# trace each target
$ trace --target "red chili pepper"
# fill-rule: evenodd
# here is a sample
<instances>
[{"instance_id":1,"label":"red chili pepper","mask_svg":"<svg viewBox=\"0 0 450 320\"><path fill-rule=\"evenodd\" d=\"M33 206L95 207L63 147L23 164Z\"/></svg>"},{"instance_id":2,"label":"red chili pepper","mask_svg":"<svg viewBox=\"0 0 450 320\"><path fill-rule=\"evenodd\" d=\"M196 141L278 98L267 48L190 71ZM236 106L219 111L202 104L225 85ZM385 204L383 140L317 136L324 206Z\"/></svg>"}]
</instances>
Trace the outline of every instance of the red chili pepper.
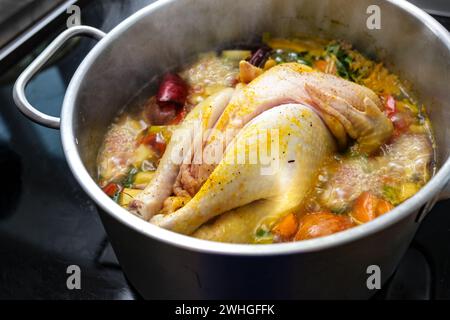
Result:
<instances>
[{"instance_id":1,"label":"red chili pepper","mask_svg":"<svg viewBox=\"0 0 450 320\"><path fill-rule=\"evenodd\" d=\"M176 74L168 73L164 77L161 83L156 97L159 105L162 107L165 103L172 102L180 105L184 105L188 94L188 86L182 78Z\"/></svg>"},{"instance_id":2,"label":"red chili pepper","mask_svg":"<svg viewBox=\"0 0 450 320\"><path fill-rule=\"evenodd\" d=\"M385 109L386 115L390 118L397 112L396 107L396 102L394 98L391 95L387 95L385 98Z\"/></svg>"},{"instance_id":3,"label":"red chili pepper","mask_svg":"<svg viewBox=\"0 0 450 320\"><path fill-rule=\"evenodd\" d=\"M102 190L110 197L114 197L121 189L120 185L119 185L115 183L108 183Z\"/></svg>"},{"instance_id":4,"label":"red chili pepper","mask_svg":"<svg viewBox=\"0 0 450 320\"><path fill-rule=\"evenodd\" d=\"M170 122L169 124L172 125L176 125L178 124L185 118L186 114L186 110L184 109L181 110L181 111L177 113L176 117L171 121Z\"/></svg>"},{"instance_id":5,"label":"red chili pepper","mask_svg":"<svg viewBox=\"0 0 450 320\"><path fill-rule=\"evenodd\" d=\"M166 143L162 135L155 133L149 133L142 139L142 143L150 146L154 149L161 155L164 153L166 147Z\"/></svg>"},{"instance_id":6,"label":"red chili pepper","mask_svg":"<svg viewBox=\"0 0 450 320\"><path fill-rule=\"evenodd\" d=\"M394 132L393 137L397 137L403 133L406 132L412 122L412 119L411 119L406 115L402 113L394 113L390 118L394 126Z\"/></svg>"}]
</instances>

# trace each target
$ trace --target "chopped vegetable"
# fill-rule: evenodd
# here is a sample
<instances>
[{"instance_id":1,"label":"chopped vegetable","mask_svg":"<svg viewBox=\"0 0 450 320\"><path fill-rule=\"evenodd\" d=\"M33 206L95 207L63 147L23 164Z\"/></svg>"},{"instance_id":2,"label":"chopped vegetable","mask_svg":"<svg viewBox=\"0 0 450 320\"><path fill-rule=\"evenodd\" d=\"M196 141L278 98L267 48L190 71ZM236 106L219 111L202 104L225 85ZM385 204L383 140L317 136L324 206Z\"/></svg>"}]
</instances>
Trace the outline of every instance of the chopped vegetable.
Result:
<instances>
[{"instance_id":1,"label":"chopped vegetable","mask_svg":"<svg viewBox=\"0 0 450 320\"><path fill-rule=\"evenodd\" d=\"M389 202L383 199L379 198L372 194L368 192L363 192L356 200L352 209L351 216L355 222L360 224L368 222L389 211L393 209L393 205Z\"/></svg>"},{"instance_id":2,"label":"chopped vegetable","mask_svg":"<svg viewBox=\"0 0 450 320\"><path fill-rule=\"evenodd\" d=\"M176 126L174 125L166 125L162 126L152 126L148 128L147 133L150 134L161 134L167 144L170 140L174 130L176 129Z\"/></svg>"},{"instance_id":3,"label":"chopped vegetable","mask_svg":"<svg viewBox=\"0 0 450 320\"><path fill-rule=\"evenodd\" d=\"M298 220L296 216L292 213L290 213L281 219L281 220L272 230L272 232L284 240L290 239L292 237L296 234L298 227Z\"/></svg>"},{"instance_id":4,"label":"chopped vegetable","mask_svg":"<svg viewBox=\"0 0 450 320\"><path fill-rule=\"evenodd\" d=\"M389 202L395 205L399 204L400 203L399 196L399 191L398 189L394 187L389 185L385 185L382 189L383 195Z\"/></svg>"},{"instance_id":5,"label":"chopped vegetable","mask_svg":"<svg viewBox=\"0 0 450 320\"><path fill-rule=\"evenodd\" d=\"M400 134L404 133L409 129L410 125L414 122L414 118L412 118L412 116L407 113L403 112L404 113L398 113L398 112L391 115L390 118L394 126L394 135L393 133L394 138L399 136Z\"/></svg>"},{"instance_id":6,"label":"chopped vegetable","mask_svg":"<svg viewBox=\"0 0 450 320\"><path fill-rule=\"evenodd\" d=\"M255 243L261 244L265 244L272 243L273 241L273 235L270 231L263 227L261 227L257 229L255 233Z\"/></svg>"},{"instance_id":7,"label":"chopped vegetable","mask_svg":"<svg viewBox=\"0 0 450 320\"><path fill-rule=\"evenodd\" d=\"M244 83L248 83L263 73L262 69L253 65L246 61L242 60L239 64L239 68L240 72L239 73L239 77L240 81Z\"/></svg>"},{"instance_id":8,"label":"chopped vegetable","mask_svg":"<svg viewBox=\"0 0 450 320\"><path fill-rule=\"evenodd\" d=\"M141 168L141 167L146 160L151 160L152 162L156 162L158 157L158 154L156 150L153 150L153 147L149 145L145 144L140 144L136 149L133 155L132 163L135 168Z\"/></svg>"},{"instance_id":9,"label":"chopped vegetable","mask_svg":"<svg viewBox=\"0 0 450 320\"><path fill-rule=\"evenodd\" d=\"M110 197L113 198L121 191L121 186L118 184L114 183L110 183L101 189Z\"/></svg>"},{"instance_id":10,"label":"chopped vegetable","mask_svg":"<svg viewBox=\"0 0 450 320\"><path fill-rule=\"evenodd\" d=\"M267 47L268 46L264 46L260 48L253 54L248 62L252 65L256 67L263 67L265 63L269 57L270 56L271 48Z\"/></svg>"},{"instance_id":11,"label":"chopped vegetable","mask_svg":"<svg viewBox=\"0 0 450 320\"><path fill-rule=\"evenodd\" d=\"M316 60L314 63L314 68L318 69L319 71L326 72L328 64L325 60L321 59L320 60Z\"/></svg>"},{"instance_id":12,"label":"chopped vegetable","mask_svg":"<svg viewBox=\"0 0 450 320\"><path fill-rule=\"evenodd\" d=\"M134 179L137 173L138 173L138 169L135 167L133 167L129 172L127 177L123 183L123 184L125 188L129 188L133 185Z\"/></svg>"},{"instance_id":13,"label":"chopped vegetable","mask_svg":"<svg viewBox=\"0 0 450 320\"><path fill-rule=\"evenodd\" d=\"M169 125L176 125L182 122L182 121L185 117L187 113L185 109L184 109L180 111L179 111L174 119L169 122Z\"/></svg>"},{"instance_id":14,"label":"chopped vegetable","mask_svg":"<svg viewBox=\"0 0 450 320\"><path fill-rule=\"evenodd\" d=\"M287 39L273 38L273 39L266 37L263 41L270 47L274 49L279 49L287 51L292 51L298 53L303 53L308 52L314 55L319 55L323 50L324 41L320 39Z\"/></svg>"},{"instance_id":15,"label":"chopped vegetable","mask_svg":"<svg viewBox=\"0 0 450 320\"><path fill-rule=\"evenodd\" d=\"M345 230L353 226L353 224L348 216L344 215L338 215L328 212L317 212L304 215L299 220L299 227L298 231L295 236L295 240L304 240L329 235L341 231Z\"/></svg>"},{"instance_id":16,"label":"chopped vegetable","mask_svg":"<svg viewBox=\"0 0 450 320\"><path fill-rule=\"evenodd\" d=\"M133 183L134 188L138 188L142 186L144 187L153 179L155 172L153 171L149 171L145 172L139 172L135 175Z\"/></svg>"},{"instance_id":17,"label":"chopped vegetable","mask_svg":"<svg viewBox=\"0 0 450 320\"><path fill-rule=\"evenodd\" d=\"M160 106L157 102L155 97L151 97L143 107L143 114L147 122L153 125L166 125L176 117L179 109L178 105L173 103L165 103L164 105Z\"/></svg>"},{"instance_id":18,"label":"chopped vegetable","mask_svg":"<svg viewBox=\"0 0 450 320\"><path fill-rule=\"evenodd\" d=\"M176 74L168 73L164 77L161 83L156 97L159 105L162 106L166 103L174 103L183 106L186 100L188 93L188 89L187 85L181 77Z\"/></svg>"},{"instance_id":19,"label":"chopped vegetable","mask_svg":"<svg viewBox=\"0 0 450 320\"><path fill-rule=\"evenodd\" d=\"M300 53L292 51L280 49L277 49L273 51L271 58L274 59L276 63L295 62L305 65L310 66L314 65L313 64L311 58L308 53Z\"/></svg>"},{"instance_id":20,"label":"chopped vegetable","mask_svg":"<svg viewBox=\"0 0 450 320\"><path fill-rule=\"evenodd\" d=\"M399 85L399 81L397 77L389 72L386 68L383 67L383 64L380 63L375 65L368 76L360 81L359 80L360 84L367 86L378 94L382 95L383 94L398 95L400 92Z\"/></svg>"},{"instance_id":21,"label":"chopped vegetable","mask_svg":"<svg viewBox=\"0 0 450 320\"><path fill-rule=\"evenodd\" d=\"M166 146L166 141L161 133L154 133L150 132L145 135L141 141L141 144L150 146L161 155L164 153Z\"/></svg>"},{"instance_id":22,"label":"chopped vegetable","mask_svg":"<svg viewBox=\"0 0 450 320\"><path fill-rule=\"evenodd\" d=\"M393 96L391 95L386 95L385 98L385 110L386 114L390 119L396 112L396 102Z\"/></svg>"},{"instance_id":23,"label":"chopped vegetable","mask_svg":"<svg viewBox=\"0 0 450 320\"><path fill-rule=\"evenodd\" d=\"M355 78L351 70L350 66L352 62L351 56L347 54L346 50L343 50L340 44L336 42L333 42L326 47L326 54L332 57L336 65L336 69L339 76L349 80L354 80Z\"/></svg>"},{"instance_id":24,"label":"chopped vegetable","mask_svg":"<svg viewBox=\"0 0 450 320\"><path fill-rule=\"evenodd\" d=\"M227 59L234 60L238 61L247 59L247 58L251 57L252 54L250 50L223 50L221 56L222 54L222 57Z\"/></svg>"},{"instance_id":25,"label":"chopped vegetable","mask_svg":"<svg viewBox=\"0 0 450 320\"><path fill-rule=\"evenodd\" d=\"M264 65L264 71L265 71L273 67L277 64L275 60L271 58L269 58Z\"/></svg>"},{"instance_id":26,"label":"chopped vegetable","mask_svg":"<svg viewBox=\"0 0 450 320\"><path fill-rule=\"evenodd\" d=\"M417 183L408 182L401 184L400 195L400 199L402 202L411 197L416 193L419 191L420 187Z\"/></svg>"},{"instance_id":27,"label":"chopped vegetable","mask_svg":"<svg viewBox=\"0 0 450 320\"><path fill-rule=\"evenodd\" d=\"M123 206L124 207L128 207L129 203L140 193L143 191L139 189L124 188L120 194L118 200L119 205Z\"/></svg>"}]
</instances>

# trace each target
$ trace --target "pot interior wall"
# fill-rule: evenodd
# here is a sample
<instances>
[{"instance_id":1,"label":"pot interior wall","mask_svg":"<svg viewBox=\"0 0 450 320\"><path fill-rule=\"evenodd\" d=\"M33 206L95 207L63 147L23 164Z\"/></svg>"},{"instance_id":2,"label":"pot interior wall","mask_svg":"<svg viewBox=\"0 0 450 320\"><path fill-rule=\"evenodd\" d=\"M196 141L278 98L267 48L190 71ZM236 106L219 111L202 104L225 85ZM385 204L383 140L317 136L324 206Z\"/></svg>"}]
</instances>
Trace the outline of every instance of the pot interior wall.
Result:
<instances>
[{"instance_id":1,"label":"pot interior wall","mask_svg":"<svg viewBox=\"0 0 450 320\"><path fill-rule=\"evenodd\" d=\"M148 84L169 69L173 69L197 53L215 48L226 43L241 42L251 42L267 31L276 36L308 35L347 40L364 53L384 61L390 69L412 84L418 98L427 108L435 130L438 149L437 160L439 167L449 156L449 128L446 123L450 118L448 82L450 75L450 48L441 42L435 34L412 16L386 1L336 0L309 1L305 0L258 0L236 1L210 0L180 0L162 3L157 9L140 13L134 21L100 44L103 48L85 75L75 101L74 128L80 154L85 165L94 178L97 151L108 126L116 114L140 92L142 96L149 95L152 89ZM381 10L381 30L369 30L366 25L368 5L377 4Z\"/></svg>"}]
</instances>

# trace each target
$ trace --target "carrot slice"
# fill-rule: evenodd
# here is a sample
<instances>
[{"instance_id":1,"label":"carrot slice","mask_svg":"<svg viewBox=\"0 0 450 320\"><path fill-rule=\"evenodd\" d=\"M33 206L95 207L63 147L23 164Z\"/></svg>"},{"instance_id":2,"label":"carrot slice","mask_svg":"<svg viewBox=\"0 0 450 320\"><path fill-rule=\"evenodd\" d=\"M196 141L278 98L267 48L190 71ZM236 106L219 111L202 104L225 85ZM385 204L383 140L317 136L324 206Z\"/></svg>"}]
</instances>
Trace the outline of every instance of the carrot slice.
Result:
<instances>
[{"instance_id":1,"label":"carrot slice","mask_svg":"<svg viewBox=\"0 0 450 320\"><path fill-rule=\"evenodd\" d=\"M272 229L272 232L277 235L281 238L284 239L288 239L292 237L296 234L298 227L298 219L292 212L281 219L279 223Z\"/></svg>"},{"instance_id":2,"label":"carrot slice","mask_svg":"<svg viewBox=\"0 0 450 320\"><path fill-rule=\"evenodd\" d=\"M345 230L353 226L351 219L346 215L339 215L328 212L316 212L305 215L299 219L299 228L297 233L294 239L298 241L320 237L328 235Z\"/></svg>"},{"instance_id":3,"label":"carrot slice","mask_svg":"<svg viewBox=\"0 0 450 320\"><path fill-rule=\"evenodd\" d=\"M325 72L328 64L325 60L318 60L314 62L314 67L319 70L323 72Z\"/></svg>"},{"instance_id":4,"label":"carrot slice","mask_svg":"<svg viewBox=\"0 0 450 320\"><path fill-rule=\"evenodd\" d=\"M389 211L393 209L393 205L387 201L376 196L368 192L363 192L356 200L353 207L352 211L350 215L357 223L364 223L368 222Z\"/></svg>"}]
</instances>

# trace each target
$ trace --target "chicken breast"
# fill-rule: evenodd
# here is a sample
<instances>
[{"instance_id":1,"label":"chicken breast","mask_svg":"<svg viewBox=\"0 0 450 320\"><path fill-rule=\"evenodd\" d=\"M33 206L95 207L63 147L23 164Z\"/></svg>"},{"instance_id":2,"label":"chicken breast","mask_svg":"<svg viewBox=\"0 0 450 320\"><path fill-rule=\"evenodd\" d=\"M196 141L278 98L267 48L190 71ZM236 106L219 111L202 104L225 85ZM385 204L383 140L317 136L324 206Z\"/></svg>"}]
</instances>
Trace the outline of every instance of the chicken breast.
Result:
<instances>
[{"instance_id":1,"label":"chicken breast","mask_svg":"<svg viewBox=\"0 0 450 320\"><path fill-rule=\"evenodd\" d=\"M270 69L254 80L248 85L238 90L224 111L214 128L219 133L226 134L229 139L233 137L251 120L265 111L275 106L288 103L299 103L313 107L326 123L329 129L334 135L340 147L346 146L347 136L356 139L364 152L372 152L388 139L394 130L392 124L382 111L383 106L377 95L369 89L333 75L313 71L307 67L297 63L285 63ZM196 193L212 172L218 163L204 163L183 166L179 175L181 188L192 196ZM226 148L221 139L216 139L215 135L211 135L204 145L208 146L202 149L203 158L212 158L208 151Z\"/></svg>"}]
</instances>

